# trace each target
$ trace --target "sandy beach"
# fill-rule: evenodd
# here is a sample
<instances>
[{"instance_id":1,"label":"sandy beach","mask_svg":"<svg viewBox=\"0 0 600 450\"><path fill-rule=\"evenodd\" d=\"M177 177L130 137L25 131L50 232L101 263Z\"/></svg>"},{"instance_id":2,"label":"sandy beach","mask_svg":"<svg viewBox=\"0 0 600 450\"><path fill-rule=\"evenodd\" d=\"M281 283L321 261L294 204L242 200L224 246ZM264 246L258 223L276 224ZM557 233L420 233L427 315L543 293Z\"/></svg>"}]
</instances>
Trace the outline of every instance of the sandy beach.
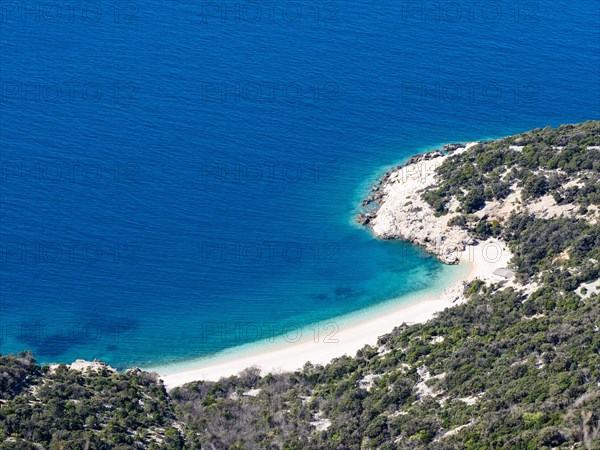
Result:
<instances>
[{"instance_id":1,"label":"sandy beach","mask_svg":"<svg viewBox=\"0 0 600 450\"><path fill-rule=\"evenodd\" d=\"M336 342L324 342L304 341L293 344L265 344L249 350L244 356L216 357L176 366L156 369L168 389L197 380L214 380L236 374L248 367L255 366L260 368L263 374L281 371L293 371L301 368L308 361L314 364L326 364L336 357L344 355L352 356L367 344L375 345L379 336L391 332L395 327L404 323L417 323L424 322L432 318L434 314L463 301L462 292L465 283L476 278L484 280L501 281L499 277L493 274L494 270L505 267L511 256L507 248L497 240L491 239L483 243L467 246L461 257L461 264L465 269L466 276L446 289L443 294L435 297L428 295L409 304L400 303L397 308L391 308L373 316L347 326L341 325L335 336Z\"/></svg>"},{"instance_id":2,"label":"sandy beach","mask_svg":"<svg viewBox=\"0 0 600 450\"><path fill-rule=\"evenodd\" d=\"M313 364L326 364L334 358L346 355L352 356L366 345L376 345L378 337L390 332L398 325L424 322L434 317L436 313L465 300L463 293L465 285L476 278L488 282L498 282L504 280L493 272L497 269L506 268L512 256L506 245L495 239L489 239L483 242L475 242L464 229L448 225L449 218L459 213L453 210L445 216L436 216L421 196L422 189L436 183L435 171L450 155L439 152L432 152L413 157L405 164L388 173L374 190L378 193L378 210L369 214L369 220L361 222L370 226L376 237L387 239L403 239L420 245L446 263L458 264L464 271L447 286L437 290L402 298L387 303L381 308L376 307L350 316L330 319L339 327L331 340L315 339L310 332L300 342L290 343L278 338L277 342L260 342L255 345L231 349L228 353L164 367L149 368L158 372L168 389L197 380L213 380L237 374L246 368L254 366L260 368L262 373L299 370L308 360ZM463 152L477 143L470 143L458 148L454 152Z\"/></svg>"}]
</instances>

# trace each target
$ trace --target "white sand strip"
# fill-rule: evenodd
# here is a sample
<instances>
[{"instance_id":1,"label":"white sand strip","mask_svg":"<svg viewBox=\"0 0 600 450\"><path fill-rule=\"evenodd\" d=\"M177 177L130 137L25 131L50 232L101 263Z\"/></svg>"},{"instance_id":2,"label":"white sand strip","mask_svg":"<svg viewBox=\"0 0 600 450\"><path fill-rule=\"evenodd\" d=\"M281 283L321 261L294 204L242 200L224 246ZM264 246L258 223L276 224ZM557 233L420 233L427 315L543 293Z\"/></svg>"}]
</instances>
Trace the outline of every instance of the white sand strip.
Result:
<instances>
[{"instance_id":1,"label":"white sand strip","mask_svg":"<svg viewBox=\"0 0 600 450\"><path fill-rule=\"evenodd\" d=\"M334 337L337 341L332 343L308 341L291 344L269 344L251 349L243 356L235 356L228 358L216 357L189 363L182 366L165 367L157 369L168 389L197 380L213 380L237 374L246 368L253 366L259 367L263 374L299 370L308 361L314 364L326 364L336 357L344 355L352 356L367 344L375 345L379 336L391 332L395 327L404 323L422 323L432 318L434 314L455 305L456 293L462 292L462 283L477 278L484 280L501 281L492 273L495 269L505 267L511 255L503 244L496 240L490 240L475 246L469 246L461 256L462 264L471 264L468 274L463 280L453 284L439 297L433 299L430 295L409 304L401 304L396 308L390 308L376 315L346 326L342 325Z\"/></svg>"},{"instance_id":2,"label":"white sand strip","mask_svg":"<svg viewBox=\"0 0 600 450\"><path fill-rule=\"evenodd\" d=\"M326 364L336 357L347 355L352 356L367 344L375 345L379 336L391 332L396 326L406 323L424 322L432 318L435 314L465 299L462 294L466 282L478 278L484 281L501 281L493 272L497 269L506 267L511 255L506 246L497 240L491 239L476 245L467 245L470 240L468 233L456 227L448 227L448 219L455 213L439 217L435 216L429 205L421 198L421 189L436 183L435 170L449 156L437 154L419 156L414 162L400 168L391 174L384 187L386 195L372 223L374 233L380 237L402 239L420 244L446 262L460 262L468 273L464 279L451 285L440 295L424 294L408 303L406 297L396 302L387 302L384 308L376 308L343 318L334 318L330 321L340 326L334 337L338 342L325 342L321 339L306 339L297 343L262 343L233 350L229 355L218 355L214 357L156 369L169 389L195 380L213 380L237 374L245 368L253 366L259 367L263 373L298 370L309 360L312 364ZM465 151L477 143L471 143L457 150L455 154Z\"/></svg>"},{"instance_id":3,"label":"white sand strip","mask_svg":"<svg viewBox=\"0 0 600 450\"><path fill-rule=\"evenodd\" d=\"M435 312L452 305L451 301L440 299L427 299L410 305L403 306L388 313L384 316L376 317L348 327L341 325L338 332L331 338L338 342L318 342L310 341L282 346L281 344L265 345L263 350L249 349L249 356L243 356L221 362L215 362L211 363L209 358L203 365L200 361L199 366L179 372L171 373L168 368L164 369L166 374L161 377L168 389L196 380L214 380L236 374L246 368L253 366L258 366L263 374L301 369L305 362L309 361L314 364L326 364L336 357L347 355L353 356L356 352L367 344L375 345L378 337L391 331L396 326L406 322L423 322L431 318Z\"/></svg>"}]
</instances>

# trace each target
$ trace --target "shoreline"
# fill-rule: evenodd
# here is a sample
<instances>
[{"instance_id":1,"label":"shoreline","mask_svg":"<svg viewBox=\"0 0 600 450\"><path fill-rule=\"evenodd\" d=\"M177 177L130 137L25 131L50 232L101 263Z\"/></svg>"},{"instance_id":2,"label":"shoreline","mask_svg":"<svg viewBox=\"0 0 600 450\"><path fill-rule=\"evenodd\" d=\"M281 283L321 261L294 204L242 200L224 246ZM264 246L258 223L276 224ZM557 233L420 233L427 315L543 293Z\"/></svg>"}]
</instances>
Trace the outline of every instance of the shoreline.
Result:
<instances>
[{"instance_id":1,"label":"shoreline","mask_svg":"<svg viewBox=\"0 0 600 450\"><path fill-rule=\"evenodd\" d=\"M495 239L489 239L483 243L474 242L462 233L449 233L447 218L433 218L433 211L427 211L428 207L420 198L419 190L435 182L434 169L452 153L464 151L477 143L444 145L445 154L437 150L412 156L403 164L384 174L377 185L371 189L371 194L363 203L363 207L378 204L376 211L371 211L367 223L358 221L363 225L369 225L376 237L387 239L401 239L422 245L431 253L447 264L458 264L464 271L459 280L449 284L441 293L439 288L414 293L415 299L405 296L385 303L350 315L331 319L337 328L334 338L328 342L315 338L292 343L262 341L233 348L212 356L146 369L157 372L168 390L190 382L202 380L215 381L223 377L235 375L249 367L258 367L263 375L267 373L300 370L306 362L323 365L340 356L353 356L366 345L376 345L379 337L391 332L399 325L426 322L445 309L465 301L463 293L465 285L476 278L485 281L502 281L493 272L497 269L505 267L512 256L506 245ZM423 231L418 234L412 233L415 224Z\"/></svg>"},{"instance_id":2,"label":"shoreline","mask_svg":"<svg viewBox=\"0 0 600 450\"><path fill-rule=\"evenodd\" d=\"M435 186L437 181L436 170L451 156L461 154L480 142L470 142L462 144L447 144L441 149L434 150L412 156L404 163L387 172L383 176L370 190L370 194L362 203L362 211L356 215L356 220L360 225L370 228L374 235L381 239L399 239L417 244L446 264L458 264L467 246L474 241L466 230L450 225L449 220L454 214L436 215L431 207L422 197L422 190Z\"/></svg>"},{"instance_id":3,"label":"shoreline","mask_svg":"<svg viewBox=\"0 0 600 450\"><path fill-rule=\"evenodd\" d=\"M326 322L334 324L337 329L332 340L324 341L307 333L309 337L294 343L286 342L261 341L232 348L211 356L147 369L157 372L168 390L198 380L215 381L223 377L235 375L249 367L258 367L262 374L300 370L306 362L323 365L343 355L353 356L366 345L375 346L379 338L403 324L423 323L433 318L435 314L466 300L463 294L466 285L476 279L486 282L501 282L503 277L493 274L495 270L507 267L512 255L505 244L494 238L481 242L476 241L463 231L448 225L448 217L437 217L420 196L421 189L436 183L435 169L452 154L463 152L477 142L465 144L450 144L443 147L444 153L436 150L412 156L404 163L385 173L361 205L372 209L366 214L359 214L357 220L361 225L370 227L376 237L386 239L401 239L421 246L446 264L459 266L462 273L443 289L439 286L407 295L343 317L335 317ZM504 280L510 285L513 280Z\"/></svg>"},{"instance_id":4,"label":"shoreline","mask_svg":"<svg viewBox=\"0 0 600 450\"><path fill-rule=\"evenodd\" d=\"M375 346L379 337L391 332L394 328L403 324L423 323L433 318L435 314L463 302L462 292L465 284L475 279L502 281L493 275L493 270L505 266L511 255L502 243L491 240L481 244L467 246L461 257L460 267L464 269L459 280L452 283L444 289L442 293L435 294L421 291L414 300L376 309L369 314L369 310L341 318L332 318L332 322L338 321L342 324L335 336L338 342L315 342L311 340L294 343L255 343L233 349L229 352L208 357L165 366L145 369L157 372L168 390L187 383L200 380L215 381L223 377L235 375L249 367L258 367L262 374L300 370L306 362L323 365L338 357L346 355L353 356L366 345ZM499 252L498 258L488 256Z\"/></svg>"}]
</instances>

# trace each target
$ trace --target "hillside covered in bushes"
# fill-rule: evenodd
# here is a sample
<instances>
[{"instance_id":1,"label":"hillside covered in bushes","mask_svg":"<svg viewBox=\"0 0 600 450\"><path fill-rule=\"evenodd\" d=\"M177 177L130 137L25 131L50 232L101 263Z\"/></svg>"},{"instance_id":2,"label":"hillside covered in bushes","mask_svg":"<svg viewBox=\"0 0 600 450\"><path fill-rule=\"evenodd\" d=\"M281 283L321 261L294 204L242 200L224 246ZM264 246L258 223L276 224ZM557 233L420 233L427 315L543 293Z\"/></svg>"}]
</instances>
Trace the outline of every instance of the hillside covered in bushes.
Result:
<instances>
[{"instance_id":1,"label":"hillside covered in bushes","mask_svg":"<svg viewBox=\"0 0 600 450\"><path fill-rule=\"evenodd\" d=\"M66 366L40 367L28 353L0 357L0 449L156 448L173 449L472 449L600 449L600 222L600 121L589 122L539 130L477 145L447 159L438 169L438 185L421 193L437 215L453 214L452 226L461 227L481 241L493 236L507 243L514 257L511 263L517 283L502 281L490 285L476 280L465 287L466 302L444 311L425 324L399 326L391 333L380 337L377 347L366 346L353 357L339 357L324 367L308 363L298 372L262 375L253 368L217 382L197 381L167 392L155 375L133 370L120 374L107 369L77 370ZM505 205L515 206L505 215Z\"/></svg>"}]
</instances>

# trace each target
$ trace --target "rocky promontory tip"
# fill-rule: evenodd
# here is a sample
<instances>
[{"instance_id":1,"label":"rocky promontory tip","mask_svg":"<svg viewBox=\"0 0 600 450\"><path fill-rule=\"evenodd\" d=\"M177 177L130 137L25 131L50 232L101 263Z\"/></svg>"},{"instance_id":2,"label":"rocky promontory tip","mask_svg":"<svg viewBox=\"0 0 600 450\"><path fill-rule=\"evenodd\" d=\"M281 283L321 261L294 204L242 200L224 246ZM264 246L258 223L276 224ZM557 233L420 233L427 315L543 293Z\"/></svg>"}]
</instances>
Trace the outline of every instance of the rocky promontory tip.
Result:
<instances>
[{"instance_id":1,"label":"rocky promontory tip","mask_svg":"<svg viewBox=\"0 0 600 450\"><path fill-rule=\"evenodd\" d=\"M387 239L402 239L420 245L444 262L451 264L458 263L472 237L487 239L498 236L503 225L511 215L518 214L544 220L556 219L575 220L583 218L592 225L600 222L600 207L597 200L598 172L595 166L600 149L595 122L588 122L573 128L563 126L556 130L547 128L480 143L458 144L446 144L442 149L413 156L401 165L384 174L362 203L363 209L357 216L358 222L371 228L376 237ZM531 168L534 163L540 167Z\"/></svg>"},{"instance_id":2,"label":"rocky promontory tip","mask_svg":"<svg viewBox=\"0 0 600 450\"><path fill-rule=\"evenodd\" d=\"M473 144L449 144L440 149L412 156L404 163L385 173L377 183L370 190L371 194L362 202L363 212L357 214L356 220L361 225L370 226L376 236L385 239L403 239L423 246L445 263L457 264L470 238L466 232L456 227L448 227L448 217L437 217L431 207L421 197L421 191L435 183L435 170L449 155L459 151L464 151Z\"/></svg>"},{"instance_id":3,"label":"rocky promontory tip","mask_svg":"<svg viewBox=\"0 0 600 450\"><path fill-rule=\"evenodd\" d=\"M361 204L362 207L369 207L377 209L383 199L385 194L384 189L391 175L397 171L409 166L417 164L423 161L427 161L444 155L439 149L434 151L428 152L412 156L404 163L395 167L391 170L385 173L370 189L371 194L364 199ZM357 221L363 225L368 224L372 217L369 211L368 213L361 213L357 214ZM459 144L448 144L452 146ZM455 150L453 147L451 151Z\"/></svg>"}]
</instances>

